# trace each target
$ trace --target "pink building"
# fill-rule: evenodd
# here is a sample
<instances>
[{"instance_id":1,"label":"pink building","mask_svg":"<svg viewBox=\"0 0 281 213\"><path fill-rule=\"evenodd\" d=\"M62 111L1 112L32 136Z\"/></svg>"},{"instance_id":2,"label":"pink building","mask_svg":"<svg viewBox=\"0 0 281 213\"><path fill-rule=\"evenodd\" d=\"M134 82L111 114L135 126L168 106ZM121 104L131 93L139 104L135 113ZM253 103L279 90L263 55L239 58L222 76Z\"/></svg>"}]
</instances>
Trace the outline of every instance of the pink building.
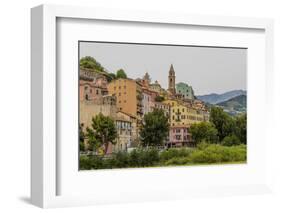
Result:
<instances>
[{"instance_id":1,"label":"pink building","mask_svg":"<svg viewBox=\"0 0 281 213\"><path fill-rule=\"evenodd\" d=\"M170 126L169 136L169 140L166 145L168 147L175 147L190 146L194 146L194 145L191 139L191 135L189 132L189 131L188 127L184 126L172 126L171 128Z\"/></svg>"},{"instance_id":2,"label":"pink building","mask_svg":"<svg viewBox=\"0 0 281 213\"><path fill-rule=\"evenodd\" d=\"M157 95L157 93L153 91L148 89L148 88L143 87L142 90L143 97L142 102L143 114L145 114L149 112L152 112L155 106L155 98Z\"/></svg>"}]
</instances>

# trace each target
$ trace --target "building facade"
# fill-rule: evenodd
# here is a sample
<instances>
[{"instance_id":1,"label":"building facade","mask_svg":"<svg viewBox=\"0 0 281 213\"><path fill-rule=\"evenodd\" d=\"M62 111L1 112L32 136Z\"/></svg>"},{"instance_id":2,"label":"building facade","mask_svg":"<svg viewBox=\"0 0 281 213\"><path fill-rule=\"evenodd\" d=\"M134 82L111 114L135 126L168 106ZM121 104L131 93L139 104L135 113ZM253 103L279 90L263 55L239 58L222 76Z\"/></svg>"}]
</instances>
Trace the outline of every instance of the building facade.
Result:
<instances>
[{"instance_id":1,"label":"building facade","mask_svg":"<svg viewBox=\"0 0 281 213\"><path fill-rule=\"evenodd\" d=\"M107 85L107 79L103 75L93 72L87 71L89 70L80 69L79 88L79 97L80 101L86 100L88 101L92 101L96 103L97 103L102 100L103 96L108 94Z\"/></svg>"},{"instance_id":2,"label":"building facade","mask_svg":"<svg viewBox=\"0 0 281 213\"><path fill-rule=\"evenodd\" d=\"M126 151L132 144L132 131L135 131L132 129L136 127L134 126L130 116L120 111L118 113L117 111L116 122L116 126L117 134L118 136L116 140L116 144L113 145L112 150L113 152Z\"/></svg>"},{"instance_id":3,"label":"building facade","mask_svg":"<svg viewBox=\"0 0 281 213\"><path fill-rule=\"evenodd\" d=\"M170 119L169 119L171 128L172 127L175 126L185 126L189 127L191 124L200 122L204 121L204 115L203 111L199 110L194 109L196 108L186 106L184 103L185 102L181 102L178 100L165 100L164 103L168 104L170 107Z\"/></svg>"},{"instance_id":4,"label":"building facade","mask_svg":"<svg viewBox=\"0 0 281 213\"><path fill-rule=\"evenodd\" d=\"M176 86L176 92L177 94L181 94L183 99L189 99L194 100L194 92L192 87L185 83L181 82L179 83L177 83Z\"/></svg>"},{"instance_id":5,"label":"building facade","mask_svg":"<svg viewBox=\"0 0 281 213\"><path fill-rule=\"evenodd\" d=\"M154 107L155 109L159 109L163 110L165 115L170 119L170 105L163 102L156 102L154 103Z\"/></svg>"},{"instance_id":6,"label":"building facade","mask_svg":"<svg viewBox=\"0 0 281 213\"><path fill-rule=\"evenodd\" d=\"M171 147L179 147L188 146L190 147L195 145L192 142L191 135L189 132L189 128L185 126L180 126L180 125L178 126L174 126L170 128L169 135L169 140L166 145L166 147L170 148Z\"/></svg>"},{"instance_id":7,"label":"building facade","mask_svg":"<svg viewBox=\"0 0 281 213\"><path fill-rule=\"evenodd\" d=\"M108 93L112 95L116 96L116 103L118 111L121 111L130 114L139 118L141 118L143 114L142 99L143 99L142 90L141 84L132 79L117 79L110 82L107 87L108 89Z\"/></svg>"}]
</instances>

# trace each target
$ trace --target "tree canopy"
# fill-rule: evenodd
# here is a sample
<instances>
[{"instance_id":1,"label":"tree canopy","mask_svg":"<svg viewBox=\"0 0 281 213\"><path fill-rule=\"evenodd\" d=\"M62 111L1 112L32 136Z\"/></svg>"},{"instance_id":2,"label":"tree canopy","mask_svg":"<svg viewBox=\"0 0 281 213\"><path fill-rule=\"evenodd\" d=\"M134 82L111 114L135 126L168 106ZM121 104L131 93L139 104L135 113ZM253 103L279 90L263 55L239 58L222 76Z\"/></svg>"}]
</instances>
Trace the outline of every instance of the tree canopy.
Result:
<instances>
[{"instance_id":1,"label":"tree canopy","mask_svg":"<svg viewBox=\"0 0 281 213\"><path fill-rule=\"evenodd\" d=\"M190 128L190 132L192 136L192 138L197 144L204 141L210 143L217 143L218 141L218 135L217 137L218 132L214 125L212 123L206 122L199 122L201 123L196 123L192 124Z\"/></svg>"},{"instance_id":2,"label":"tree canopy","mask_svg":"<svg viewBox=\"0 0 281 213\"><path fill-rule=\"evenodd\" d=\"M218 132L219 141L221 141L225 138L224 137L231 135L234 132L235 128L235 122L233 118L225 112L224 112L222 108L218 107L213 107L211 108L210 117L210 122L212 122L217 130Z\"/></svg>"},{"instance_id":3,"label":"tree canopy","mask_svg":"<svg viewBox=\"0 0 281 213\"><path fill-rule=\"evenodd\" d=\"M247 144L247 116L245 112L244 114L240 115L237 116L235 120L236 132L236 134L239 139L241 143L246 144Z\"/></svg>"},{"instance_id":4,"label":"tree canopy","mask_svg":"<svg viewBox=\"0 0 281 213\"><path fill-rule=\"evenodd\" d=\"M155 97L155 101L158 102L162 102L166 99L162 96L158 95Z\"/></svg>"},{"instance_id":5,"label":"tree canopy","mask_svg":"<svg viewBox=\"0 0 281 213\"><path fill-rule=\"evenodd\" d=\"M96 150L101 147L103 146L104 148L104 152L106 155L108 147L109 143L115 144L116 142L115 140L117 136L117 132L114 121L111 117L107 116L102 115L104 114L99 113L98 115L92 118L92 122L91 127L87 127L86 129L86 133L85 135L92 150Z\"/></svg>"},{"instance_id":6,"label":"tree canopy","mask_svg":"<svg viewBox=\"0 0 281 213\"><path fill-rule=\"evenodd\" d=\"M96 60L96 59L90 56L86 56L80 59L80 67L90 69L92 69L98 72L105 72L105 70L103 66L97 61Z\"/></svg>"},{"instance_id":7,"label":"tree canopy","mask_svg":"<svg viewBox=\"0 0 281 213\"><path fill-rule=\"evenodd\" d=\"M247 130L247 117L246 113L233 117L223 111L223 109L219 107L212 107L211 109L210 118L210 122L213 123L218 132L219 142L225 143L228 144L234 144L241 143L246 144Z\"/></svg>"},{"instance_id":8,"label":"tree canopy","mask_svg":"<svg viewBox=\"0 0 281 213\"><path fill-rule=\"evenodd\" d=\"M116 74L116 78L125 78L126 79L127 78L127 74L126 73L123 69L118 69L120 70L117 70Z\"/></svg>"},{"instance_id":9,"label":"tree canopy","mask_svg":"<svg viewBox=\"0 0 281 213\"><path fill-rule=\"evenodd\" d=\"M164 111L159 109L155 109L155 110L144 115L143 124L141 128L140 135L141 141L143 146L159 146L163 145L164 139L168 136L169 126L168 122L168 118L169 117L165 116Z\"/></svg>"}]
</instances>

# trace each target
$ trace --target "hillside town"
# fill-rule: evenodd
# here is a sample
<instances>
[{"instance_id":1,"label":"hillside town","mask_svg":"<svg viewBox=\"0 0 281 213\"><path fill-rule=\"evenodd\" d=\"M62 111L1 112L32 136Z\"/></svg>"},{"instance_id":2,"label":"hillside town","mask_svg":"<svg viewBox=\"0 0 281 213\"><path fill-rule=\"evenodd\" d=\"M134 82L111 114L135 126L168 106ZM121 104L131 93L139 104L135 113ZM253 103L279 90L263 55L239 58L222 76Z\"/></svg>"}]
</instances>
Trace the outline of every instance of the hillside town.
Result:
<instances>
[{"instance_id":1,"label":"hillside town","mask_svg":"<svg viewBox=\"0 0 281 213\"><path fill-rule=\"evenodd\" d=\"M190 132L190 126L195 123L199 123L205 121L209 121L209 112L204 102L195 98L195 92L192 87L185 82L177 81L175 68L172 63L163 73L167 74L168 88L163 88L160 83L156 80L152 82L148 72L142 77L134 79L128 78L117 78L109 81L104 74L85 68L80 67L79 87L80 121L81 130L85 131L87 127L91 126L92 118L101 113L105 116L109 116L114 120L117 132L116 142L109 145L105 154L115 153L121 151L127 151L140 145L140 129L145 115L155 109L161 109L168 118L169 128L168 135L164 141L164 148L179 147L193 147L194 145ZM87 139L84 142L85 151L88 149Z\"/></svg>"}]
</instances>

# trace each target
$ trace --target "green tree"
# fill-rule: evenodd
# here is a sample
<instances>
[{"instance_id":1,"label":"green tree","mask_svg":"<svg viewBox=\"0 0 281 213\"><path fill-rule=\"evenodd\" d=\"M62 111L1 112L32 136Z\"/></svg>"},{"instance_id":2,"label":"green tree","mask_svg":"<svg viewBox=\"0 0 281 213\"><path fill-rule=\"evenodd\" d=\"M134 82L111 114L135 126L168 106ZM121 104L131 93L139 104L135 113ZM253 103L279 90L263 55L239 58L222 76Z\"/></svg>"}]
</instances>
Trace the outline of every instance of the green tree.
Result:
<instances>
[{"instance_id":1,"label":"green tree","mask_svg":"<svg viewBox=\"0 0 281 213\"><path fill-rule=\"evenodd\" d=\"M222 144L222 145L226 146L230 146L242 144L241 143L239 139L236 135L232 134L232 135L227 136L223 139Z\"/></svg>"},{"instance_id":2,"label":"green tree","mask_svg":"<svg viewBox=\"0 0 281 213\"><path fill-rule=\"evenodd\" d=\"M216 143L218 140L218 135L217 137L218 132L214 125L212 123L206 122L199 122L201 123L196 123L191 125L190 130L190 132L192 136L192 138L195 142L197 144L204 141L210 143Z\"/></svg>"},{"instance_id":3,"label":"green tree","mask_svg":"<svg viewBox=\"0 0 281 213\"><path fill-rule=\"evenodd\" d=\"M92 149L92 150L96 150L102 146L104 147L104 153L106 154L107 152L109 143L116 144L115 140L117 136L117 133L114 120L108 116L104 116L103 114L99 113L98 115L92 118L92 123L90 129L88 126L86 129L86 137Z\"/></svg>"},{"instance_id":4,"label":"green tree","mask_svg":"<svg viewBox=\"0 0 281 213\"><path fill-rule=\"evenodd\" d=\"M165 116L164 111L159 109L155 109L155 110L144 115L143 124L141 128L140 135L141 141L143 146L154 146L163 145L164 139L167 137L169 129L168 118L169 117Z\"/></svg>"},{"instance_id":5,"label":"green tree","mask_svg":"<svg viewBox=\"0 0 281 213\"><path fill-rule=\"evenodd\" d=\"M235 131L235 120L229 115L225 112L224 112L222 108L218 107L212 107L211 110L210 116L210 120L214 125L218 132L219 142L221 142L225 137L230 135L234 133Z\"/></svg>"},{"instance_id":6,"label":"green tree","mask_svg":"<svg viewBox=\"0 0 281 213\"><path fill-rule=\"evenodd\" d=\"M83 131L83 124L79 124L79 143L80 151L85 151L85 141L84 143L85 139L85 133Z\"/></svg>"},{"instance_id":7,"label":"green tree","mask_svg":"<svg viewBox=\"0 0 281 213\"><path fill-rule=\"evenodd\" d=\"M155 97L155 101L158 102L162 102L166 99L162 96L159 96L159 95Z\"/></svg>"},{"instance_id":8,"label":"green tree","mask_svg":"<svg viewBox=\"0 0 281 213\"><path fill-rule=\"evenodd\" d=\"M86 56L80 59L80 67L90 69L92 69L99 72L105 72L105 70L103 66L92 57L90 56Z\"/></svg>"},{"instance_id":9,"label":"green tree","mask_svg":"<svg viewBox=\"0 0 281 213\"><path fill-rule=\"evenodd\" d=\"M245 113L241 115L238 115L235 120L236 130L236 134L239 139L243 144L247 144L247 114Z\"/></svg>"},{"instance_id":10,"label":"green tree","mask_svg":"<svg viewBox=\"0 0 281 213\"><path fill-rule=\"evenodd\" d=\"M127 75L123 69L119 69L116 73L116 78L125 78L126 80L127 76Z\"/></svg>"},{"instance_id":11,"label":"green tree","mask_svg":"<svg viewBox=\"0 0 281 213\"><path fill-rule=\"evenodd\" d=\"M116 77L115 73L109 73L108 75L111 79L112 80L116 79Z\"/></svg>"}]
</instances>

